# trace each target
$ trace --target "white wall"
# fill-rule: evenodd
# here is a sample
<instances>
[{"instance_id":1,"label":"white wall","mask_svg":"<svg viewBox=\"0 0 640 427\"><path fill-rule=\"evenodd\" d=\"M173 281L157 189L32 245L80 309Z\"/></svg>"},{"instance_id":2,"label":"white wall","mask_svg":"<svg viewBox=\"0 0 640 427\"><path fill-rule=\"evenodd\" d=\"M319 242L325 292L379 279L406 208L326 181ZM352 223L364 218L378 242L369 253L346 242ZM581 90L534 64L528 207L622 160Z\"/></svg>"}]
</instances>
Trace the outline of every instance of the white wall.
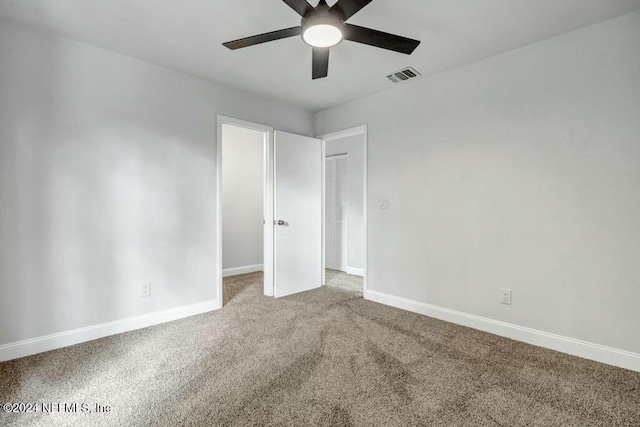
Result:
<instances>
[{"instance_id":1,"label":"white wall","mask_svg":"<svg viewBox=\"0 0 640 427\"><path fill-rule=\"evenodd\" d=\"M372 290L467 313L634 352L640 352L640 310L640 44L640 13L634 13L341 106L316 114L316 133L321 134L368 123L369 194L368 219L368 287ZM512 288L513 305L499 305L498 288ZM376 210L377 200L389 197L390 210Z\"/></svg>"},{"instance_id":2,"label":"white wall","mask_svg":"<svg viewBox=\"0 0 640 427\"><path fill-rule=\"evenodd\" d=\"M363 184L364 170L364 135L357 135L325 142L325 155L328 156L339 154L348 154L347 161L347 219L348 223L347 240L347 266L353 269L364 270L364 214L363 210L364 190Z\"/></svg>"},{"instance_id":3,"label":"white wall","mask_svg":"<svg viewBox=\"0 0 640 427\"><path fill-rule=\"evenodd\" d=\"M295 107L214 84L104 50L2 21L0 32L0 344L31 338L208 300L215 299L216 261L216 114L224 114L306 135L313 135L313 115ZM151 298L139 298L139 282L151 281Z\"/></svg>"},{"instance_id":4,"label":"white wall","mask_svg":"<svg viewBox=\"0 0 640 427\"><path fill-rule=\"evenodd\" d=\"M222 183L223 187L222 224L222 249L223 269L236 268L263 264L263 219L264 215L263 206L263 188L264 184L263 171L264 132L228 125L222 125Z\"/></svg>"}]
</instances>

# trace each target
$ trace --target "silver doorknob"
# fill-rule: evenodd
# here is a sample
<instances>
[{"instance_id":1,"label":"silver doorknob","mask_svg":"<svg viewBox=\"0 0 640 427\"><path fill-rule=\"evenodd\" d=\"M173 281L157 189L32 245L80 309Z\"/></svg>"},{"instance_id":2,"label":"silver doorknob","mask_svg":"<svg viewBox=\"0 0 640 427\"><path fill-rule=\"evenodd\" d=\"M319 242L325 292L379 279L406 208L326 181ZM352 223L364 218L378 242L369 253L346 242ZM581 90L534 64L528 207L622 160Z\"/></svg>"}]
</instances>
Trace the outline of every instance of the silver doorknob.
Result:
<instances>
[{"instance_id":1,"label":"silver doorknob","mask_svg":"<svg viewBox=\"0 0 640 427\"><path fill-rule=\"evenodd\" d=\"M277 223L277 225L281 225L279 226L285 225L285 221L281 220L278 220Z\"/></svg>"}]
</instances>

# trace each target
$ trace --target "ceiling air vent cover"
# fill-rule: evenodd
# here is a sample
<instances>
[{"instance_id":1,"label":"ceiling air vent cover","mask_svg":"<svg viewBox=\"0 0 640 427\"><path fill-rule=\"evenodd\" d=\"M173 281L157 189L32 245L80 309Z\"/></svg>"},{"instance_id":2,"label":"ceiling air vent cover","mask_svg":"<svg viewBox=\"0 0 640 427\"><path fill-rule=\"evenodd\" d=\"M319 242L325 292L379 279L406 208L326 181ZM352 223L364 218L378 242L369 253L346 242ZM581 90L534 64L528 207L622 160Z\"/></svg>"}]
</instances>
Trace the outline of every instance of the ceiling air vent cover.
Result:
<instances>
[{"instance_id":1,"label":"ceiling air vent cover","mask_svg":"<svg viewBox=\"0 0 640 427\"><path fill-rule=\"evenodd\" d=\"M389 80L396 84L405 82L410 80L415 79L422 75L412 67L408 67L392 73L386 76Z\"/></svg>"}]
</instances>

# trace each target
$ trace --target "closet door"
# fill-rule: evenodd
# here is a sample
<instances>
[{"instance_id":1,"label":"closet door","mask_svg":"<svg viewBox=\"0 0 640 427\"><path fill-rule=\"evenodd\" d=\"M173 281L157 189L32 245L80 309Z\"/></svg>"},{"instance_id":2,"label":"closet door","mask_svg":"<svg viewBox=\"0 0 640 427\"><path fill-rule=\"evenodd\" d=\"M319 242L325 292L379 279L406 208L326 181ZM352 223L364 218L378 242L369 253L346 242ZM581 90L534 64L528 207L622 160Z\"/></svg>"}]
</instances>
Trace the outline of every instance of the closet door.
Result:
<instances>
[{"instance_id":1,"label":"closet door","mask_svg":"<svg viewBox=\"0 0 640 427\"><path fill-rule=\"evenodd\" d=\"M334 218L335 204L334 171L335 161L331 158L327 158L325 161L325 268L331 269L335 269L334 260Z\"/></svg>"},{"instance_id":2,"label":"closet door","mask_svg":"<svg viewBox=\"0 0 640 427\"><path fill-rule=\"evenodd\" d=\"M347 235L348 231L347 210L347 155L341 155L326 158L326 183L325 242L325 262L326 268L337 270L346 271L347 263Z\"/></svg>"}]
</instances>

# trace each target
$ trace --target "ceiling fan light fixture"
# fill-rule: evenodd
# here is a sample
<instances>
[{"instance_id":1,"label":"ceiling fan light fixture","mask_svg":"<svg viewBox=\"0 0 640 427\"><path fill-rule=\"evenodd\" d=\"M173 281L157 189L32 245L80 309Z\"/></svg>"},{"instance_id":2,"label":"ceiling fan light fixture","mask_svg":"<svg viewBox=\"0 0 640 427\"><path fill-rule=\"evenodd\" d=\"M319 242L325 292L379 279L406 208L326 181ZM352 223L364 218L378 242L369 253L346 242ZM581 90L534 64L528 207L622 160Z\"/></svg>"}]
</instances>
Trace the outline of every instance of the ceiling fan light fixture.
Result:
<instances>
[{"instance_id":1,"label":"ceiling fan light fixture","mask_svg":"<svg viewBox=\"0 0 640 427\"><path fill-rule=\"evenodd\" d=\"M300 26L287 28L227 42L222 44L227 48L233 50L300 35L304 43L312 47L312 80L328 77L330 48L340 43L343 39L409 55L418 47L420 41L368 28L346 23L351 17L373 1L371 0L340 0L334 1L332 6L327 5L326 0L319 0L315 8L306 0L282 0L302 18Z\"/></svg>"},{"instance_id":2,"label":"ceiling fan light fixture","mask_svg":"<svg viewBox=\"0 0 640 427\"><path fill-rule=\"evenodd\" d=\"M302 36L304 42L313 47L322 48L329 48L334 46L341 42L343 38L343 32L336 26L324 23L325 24L318 24L310 26L304 29Z\"/></svg>"}]
</instances>

